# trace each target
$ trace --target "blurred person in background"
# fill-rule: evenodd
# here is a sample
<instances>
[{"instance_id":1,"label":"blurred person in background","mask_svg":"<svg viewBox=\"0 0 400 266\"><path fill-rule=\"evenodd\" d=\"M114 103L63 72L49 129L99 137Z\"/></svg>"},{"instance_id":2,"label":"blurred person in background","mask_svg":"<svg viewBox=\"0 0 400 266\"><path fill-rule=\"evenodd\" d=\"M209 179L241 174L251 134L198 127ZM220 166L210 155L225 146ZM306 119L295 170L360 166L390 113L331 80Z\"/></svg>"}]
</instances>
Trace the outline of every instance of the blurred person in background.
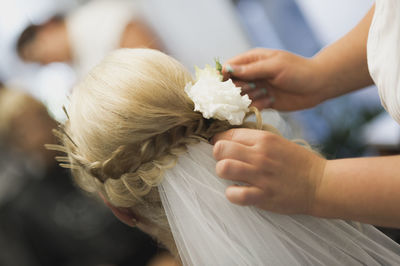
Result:
<instances>
[{"instance_id":1,"label":"blurred person in background","mask_svg":"<svg viewBox=\"0 0 400 266\"><path fill-rule=\"evenodd\" d=\"M49 115L45 106L40 102L23 92L15 89L10 89L3 87L0 90L0 138L2 142L7 144L9 148L15 151L31 158L35 161L36 166L45 169L49 169L54 165L53 160L54 154L45 149L43 145L51 141L55 141L51 131L57 124Z\"/></svg>"},{"instance_id":2,"label":"blurred person in background","mask_svg":"<svg viewBox=\"0 0 400 266\"><path fill-rule=\"evenodd\" d=\"M137 7L134 1L118 0L114 1L108 0L98 0L96 1L91 1L68 14L64 16L56 16L42 24L38 25L30 25L21 34L17 42L17 51L19 55L24 61L45 64L56 62L71 62L79 74L84 74L101 60L103 56L112 50L118 48L149 47L147 48L161 49L161 45L159 39L141 17Z\"/></svg>"},{"instance_id":3,"label":"blurred person in background","mask_svg":"<svg viewBox=\"0 0 400 266\"><path fill-rule=\"evenodd\" d=\"M150 260L157 251L156 245L153 241L138 230L133 231L120 223L104 208L93 200L89 200L74 187L67 172L56 165L53 152L44 148L44 143L54 143L54 137L51 130L58 125L49 115L44 105L29 95L21 91L1 86L0 93L0 214L0 265L14 266L59 265L144 265Z\"/></svg>"}]
</instances>

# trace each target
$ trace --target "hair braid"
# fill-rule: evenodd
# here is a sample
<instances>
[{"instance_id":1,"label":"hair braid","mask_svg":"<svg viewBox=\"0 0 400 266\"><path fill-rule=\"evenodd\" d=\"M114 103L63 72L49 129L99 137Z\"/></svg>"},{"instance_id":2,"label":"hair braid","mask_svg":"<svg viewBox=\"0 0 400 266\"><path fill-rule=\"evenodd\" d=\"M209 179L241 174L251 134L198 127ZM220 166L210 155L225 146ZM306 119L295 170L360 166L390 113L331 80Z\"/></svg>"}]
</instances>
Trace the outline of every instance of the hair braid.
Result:
<instances>
[{"instance_id":1,"label":"hair braid","mask_svg":"<svg viewBox=\"0 0 400 266\"><path fill-rule=\"evenodd\" d=\"M198 142L202 139L207 140L216 133L227 129L231 127L228 123L220 121L207 122L202 117L194 123L190 122L186 125L177 126L139 143L119 146L109 157L102 162L99 161L88 164L88 174L102 182L105 188L106 194L112 203L114 196L122 191L124 207L129 207L134 205L143 200L154 200L154 195L146 196L160 184L165 170L172 168L176 163L178 156L187 151L187 145ZM119 196L117 201L122 201Z\"/></svg>"}]
</instances>

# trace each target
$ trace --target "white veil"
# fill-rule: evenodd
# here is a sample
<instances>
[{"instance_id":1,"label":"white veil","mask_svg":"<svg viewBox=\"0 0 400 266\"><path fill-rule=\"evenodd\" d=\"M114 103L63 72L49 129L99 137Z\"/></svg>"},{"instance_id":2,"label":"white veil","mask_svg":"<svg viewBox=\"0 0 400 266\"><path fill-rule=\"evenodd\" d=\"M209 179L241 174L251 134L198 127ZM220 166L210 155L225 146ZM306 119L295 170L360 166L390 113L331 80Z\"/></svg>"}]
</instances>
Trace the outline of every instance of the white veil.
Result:
<instances>
[{"instance_id":1,"label":"white veil","mask_svg":"<svg viewBox=\"0 0 400 266\"><path fill-rule=\"evenodd\" d=\"M400 265L400 246L370 225L361 225L339 220L330 220L298 215L291 216L274 214L251 207L242 207L231 204L225 197L224 193L225 189L230 182L217 177L215 170L216 162L212 155L212 145L202 142L188 147L188 152L180 157L176 166L165 173L164 180L159 188L163 205L182 261L184 265L325 265Z\"/></svg>"}]
</instances>

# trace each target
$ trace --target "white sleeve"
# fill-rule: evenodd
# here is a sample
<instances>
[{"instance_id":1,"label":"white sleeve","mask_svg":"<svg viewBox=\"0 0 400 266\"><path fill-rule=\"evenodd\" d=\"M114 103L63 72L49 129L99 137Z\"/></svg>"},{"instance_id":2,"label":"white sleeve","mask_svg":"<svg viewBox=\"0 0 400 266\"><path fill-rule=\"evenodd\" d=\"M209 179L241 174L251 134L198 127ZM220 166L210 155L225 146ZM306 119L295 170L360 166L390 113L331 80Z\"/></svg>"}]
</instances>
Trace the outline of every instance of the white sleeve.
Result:
<instances>
[{"instance_id":1,"label":"white sleeve","mask_svg":"<svg viewBox=\"0 0 400 266\"><path fill-rule=\"evenodd\" d=\"M396 121L400 124L400 35L400 1L396 0L376 0L375 14L370 29L367 49L368 65L371 76L378 88L381 101L383 106Z\"/></svg>"}]
</instances>

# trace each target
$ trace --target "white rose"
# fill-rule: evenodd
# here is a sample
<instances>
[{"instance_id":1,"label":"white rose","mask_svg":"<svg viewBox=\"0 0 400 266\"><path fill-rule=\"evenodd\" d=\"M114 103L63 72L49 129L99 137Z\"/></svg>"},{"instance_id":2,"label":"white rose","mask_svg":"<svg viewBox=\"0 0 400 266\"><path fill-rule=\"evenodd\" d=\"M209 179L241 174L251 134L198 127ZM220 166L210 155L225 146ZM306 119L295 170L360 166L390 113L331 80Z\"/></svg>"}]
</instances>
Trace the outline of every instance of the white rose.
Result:
<instances>
[{"instance_id":1,"label":"white rose","mask_svg":"<svg viewBox=\"0 0 400 266\"><path fill-rule=\"evenodd\" d=\"M203 69L196 68L196 77L197 81L193 84L189 83L185 86L185 91L195 104L194 110L201 112L206 119L212 118L222 120L227 120L232 125L241 125L246 114L249 110L248 108L251 103L251 101L247 95L241 96L241 88L235 86L231 79L224 82L222 81L222 77L218 71L210 66L208 65Z\"/></svg>"}]
</instances>

